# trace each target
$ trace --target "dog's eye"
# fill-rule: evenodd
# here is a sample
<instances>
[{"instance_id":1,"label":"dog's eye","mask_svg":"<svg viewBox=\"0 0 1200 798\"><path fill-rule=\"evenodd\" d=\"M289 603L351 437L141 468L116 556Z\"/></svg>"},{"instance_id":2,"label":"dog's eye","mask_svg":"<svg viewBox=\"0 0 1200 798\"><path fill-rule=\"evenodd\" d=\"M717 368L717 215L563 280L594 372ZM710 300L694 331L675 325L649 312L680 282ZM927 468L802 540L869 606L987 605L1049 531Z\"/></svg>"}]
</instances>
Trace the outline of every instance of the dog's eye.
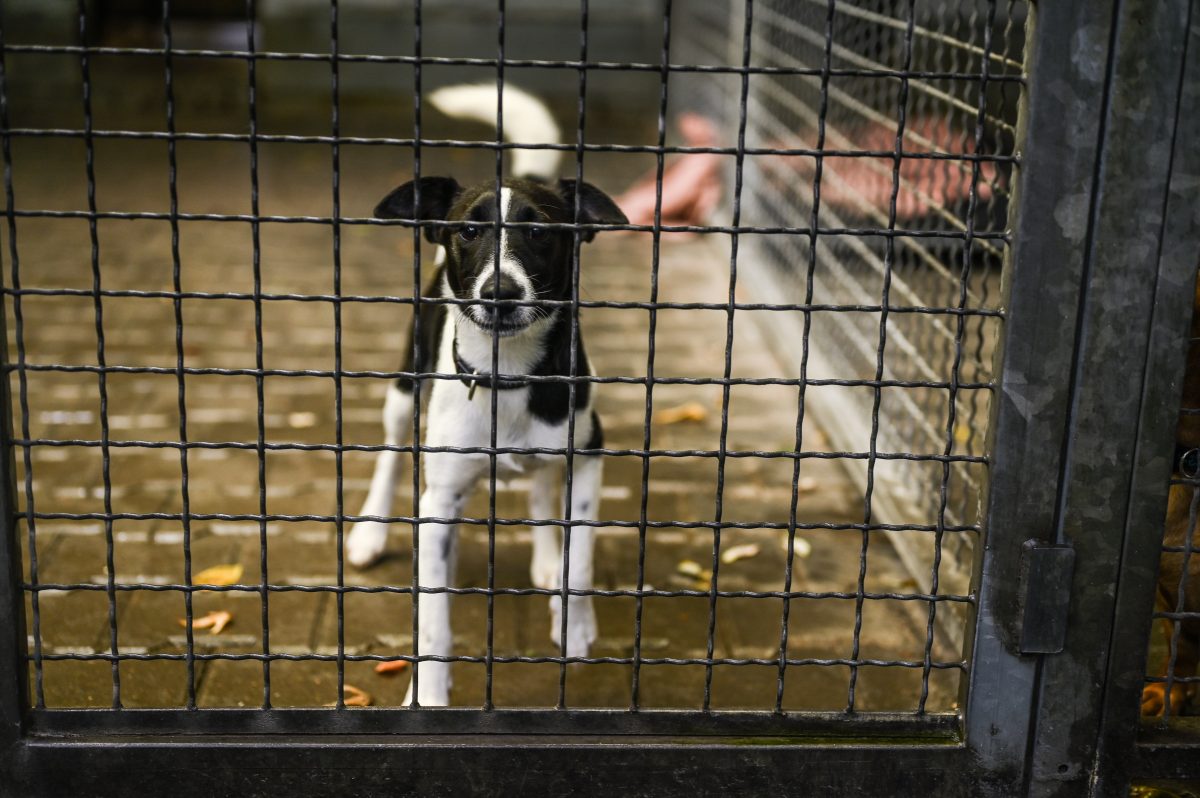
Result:
<instances>
[{"instance_id":1,"label":"dog's eye","mask_svg":"<svg viewBox=\"0 0 1200 798\"><path fill-rule=\"evenodd\" d=\"M526 234L530 241L540 241L544 239L547 231L542 228L526 228Z\"/></svg>"},{"instance_id":2,"label":"dog's eye","mask_svg":"<svg viewBox=\"0 0 1200 798\"><path fill-rule=\"evenodd\" d=\"M479 236L479 228L475 226L465 226L460 229L459 236L465 241L473 241Z\"/></svg>"}]
</instances>

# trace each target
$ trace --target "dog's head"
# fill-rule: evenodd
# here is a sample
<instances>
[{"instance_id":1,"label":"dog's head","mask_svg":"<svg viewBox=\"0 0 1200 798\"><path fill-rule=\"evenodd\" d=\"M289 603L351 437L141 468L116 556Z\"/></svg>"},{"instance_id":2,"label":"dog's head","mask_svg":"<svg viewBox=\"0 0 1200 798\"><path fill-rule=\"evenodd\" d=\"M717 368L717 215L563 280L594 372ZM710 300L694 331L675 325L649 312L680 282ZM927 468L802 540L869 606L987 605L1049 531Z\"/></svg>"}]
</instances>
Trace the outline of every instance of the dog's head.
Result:
<instances>
[{"instance_id":1,"label":"dog's head","mask_svg":"<svg viewBox=\"0 0 1200 798\"><path fill-rule=\"evenodd\" d=\"M503 180L498 197L494 180L465 189L452 178L428 177L402 185L391 192L374 208L377 218L449 221L457 224L425 227L426 238L446 248L445 272L454 297L465 300L569 300L572 288L574 232L569 228L507 227L496 229L497 212L504 223L589 224L626 224L627 218L609 197L591 184L564 179L552 185L530 180ZM505 336L518 333L549 312L536 306L500 305L464 305L462 315L486 331ZM585 242L593 239L595 230L583 230L578 233ZM495 265L497 252L500 260L498 290Z\"/></svg>"}]
</instances>

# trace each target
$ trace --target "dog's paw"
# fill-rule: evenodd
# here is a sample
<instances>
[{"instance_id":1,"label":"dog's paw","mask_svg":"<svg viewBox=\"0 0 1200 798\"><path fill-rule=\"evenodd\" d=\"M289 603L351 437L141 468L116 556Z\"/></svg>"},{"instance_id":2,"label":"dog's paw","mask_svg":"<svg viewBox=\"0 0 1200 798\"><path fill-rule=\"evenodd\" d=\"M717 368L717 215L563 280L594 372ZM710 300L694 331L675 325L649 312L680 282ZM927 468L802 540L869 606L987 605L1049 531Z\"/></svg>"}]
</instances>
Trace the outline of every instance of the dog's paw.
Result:
<instances>
[{"instance_id":1,"label":"dog's paw","mask_svg":"<svg viewBox=\"0 0 1200 798\"><path fill-rule=\"evenodd\" d=\"M363 521L354 525L345 543L345 556L348 563L357 568L365 568L375 563L382 557L387 539L387 525L374 521Z\"/></svg>"},{"instance_id":2,"label":"dog's paw","mask_svg":"<svg viewBox=\"0 0 1200 798\"><path fill-rule=\"evenodd\" d=\"M555 556L538 558L535 554L530 566L531 580L534 586L542 589L555 590L559 588L562 568L561 560Z\"/></svg>"},{"instance_id":3,"label":"dog's paw","mask_svg":"<svg viewBox=\"0 0 1200 798\"><path fill-rule=\"evenodd\" d=\"M1141 704L1141 714L1145 716L1160 717L1166 712L1168 702L1166 684L1161 682L1156 682L1145 686L1142 693ZM1172 685L1169 701L1171 715L1179 715L1190 696L1189 685L1176 683Z\"/></svg>"},{"instance_id":4,"label":"dog's paw","mask_svg":"<svg viewBox=\"0 0 1200 798\"><path fill-rule=\"evenodd\" d=\"M450 681L448 663L425 662L419 665L420 673L418 690L419 694L419 704L423 707L440 707L449 705ZM405 707L412 705L413 695L413 684L411 680L402 703Z\"/></svg>"},{"instance_id":5,"label":"dog's paw","mask_svg":"<svg viewBox=\"0 0 1200 798\"><path fill-rule=\"evenodd\" d=\"M568 605L568 612L566 636L566 657L586 657L591 645L597 638L597 626L594 611L590 597L570 597ZM561 619L559 595L550 598L551 619L550 638L556 645L560 644Z\"/></svg>"}]
</instances>

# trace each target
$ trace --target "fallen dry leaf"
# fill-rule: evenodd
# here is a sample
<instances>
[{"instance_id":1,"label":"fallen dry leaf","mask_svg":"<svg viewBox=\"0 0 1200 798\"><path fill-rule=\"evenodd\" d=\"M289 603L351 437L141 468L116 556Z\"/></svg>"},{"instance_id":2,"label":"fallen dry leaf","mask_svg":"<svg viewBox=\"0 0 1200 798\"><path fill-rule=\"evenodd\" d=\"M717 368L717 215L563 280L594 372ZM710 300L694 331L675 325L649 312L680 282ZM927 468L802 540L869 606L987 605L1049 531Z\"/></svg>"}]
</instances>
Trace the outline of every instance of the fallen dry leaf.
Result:
<instances>
[{"instance_id":1,"label":"fallen dry leaf","mask_svg":"<svg viewBox=\"0 0 1200 798\"><path fill-rule=\"evenodd\" d=\"M708 411L700 403L692 401L684 404L658 411L653 416L653 422L662 425L669 425L687 421L694 422L702 421L707 417Z\"/></svg>"},{"instance_id":2,"label":"fallen dry leaf","mask_svg":"<svg viewBox=\"0 0 1200 798\"><path fill-rule=\"evenodd\" d=\"M733 546L723 551L721 557L722 563L729 564L736 562L739 560L751 558L759 554L760 550L760 545L751 543Z\"/></svg>"},{"instance_id":3,"label":"fallen dry leaf","mask_svg":"<svg viewBox=\"0 0 1200 798\"><path fill-rule=\"evenodd\" d=\"M192 583L194 584L222 586L236 584L243 574L243 566L238 563L213 566L203 570L193 576Z\"/></svg>"},{"instance_id":4,"label":"fallen dry leaf","mask_svg":"<svg viewBox=\"0 0 1200 798\"><path fill-rule=\"evenodd\" d=\"M812 544L807 540L800 537L796 537L793 542L793 551L794 555L802 558L807 558L812 553ZM786 535L780 538L780 548L786 553L788 550L788 543Z\"/></svg>"},{"instance_id":5,"label":"fallen dry leaf","mask_svg":"<svg viewBox=\"0 0 1200 798\"><path fill-rule=\"evenodd\" d=\"M399 672L407 669L411 664L406 660L394 660L390 661L381 661L376 664L374 671L379 674L390 674Z\"/></svg>"},{"instance_id":6,"label":"fallen dry leaf","mask_svg":"<svg viewBox=\"0 0 1200 798\"><path fill-rule=\"evenodd\" d=\"M292 412L287 415L288 426L292 428L307 428L315 426L318 420L316 414L311 412Z\"/></svg>"},{"instance_id":7,"label":"fallen dry leaf","mask_svg":"<svg viewBox=\"0 0 1200 798\"><path fill-rule=\"evenodd\" d=\"M710 569L705 568L695 561L685 559L678 562L675 570L679 576L674 576L672 580L679 584L683 584L694 590L708 590L713 575Z\"/></svg>"},{"instance_id":8,"label":"fallen dry leaf","mask_svg":"<svg viewBox=\"0 0 1200 798\"><path fill-rule=\"evenodd\" d=\"M193 629L206 629L211 628L212 634L220 634L223 629L231 622L233 617L231 612L222 610L220 611L213 611L200 618L193 618ZM179 619L179 625L186 627L187 623L186 619Z\"/></svg>"},{"instance_id":9,"label":"fallen dry leaf","mask_svg":"<svg viewBox=\"0 0 1200 798\"><path fill-rule=\"evenodd\" d=\"M695 591L706 592L711 589L711 585L712 575L711 571L705 570L702 574L696 577L685 577L681 575L673 575L670 579L671 584L677 587Z\"/></svg>"},{"instance_id":10,"label":"fallen dry leaf","mask_svg":"<svg viewBox=\"0 0 1200 798\"><path fill-rule=\"evenodd\" d=\"M372 699L370 695L361 689L349 684L344 684L343 702L346 706L361 707L366 707L371 705Z\"/></svg>"}]
</instances>

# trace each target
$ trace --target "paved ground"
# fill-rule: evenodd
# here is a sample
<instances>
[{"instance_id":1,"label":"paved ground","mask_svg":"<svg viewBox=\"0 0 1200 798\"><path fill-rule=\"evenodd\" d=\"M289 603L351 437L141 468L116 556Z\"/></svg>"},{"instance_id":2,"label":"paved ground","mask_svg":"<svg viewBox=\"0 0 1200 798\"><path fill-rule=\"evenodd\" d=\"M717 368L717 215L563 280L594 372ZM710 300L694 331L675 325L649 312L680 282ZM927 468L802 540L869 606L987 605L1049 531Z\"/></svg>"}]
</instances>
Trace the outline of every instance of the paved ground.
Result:
<instances>
[{"instance_id":1,"label":"paved ground","mask_svg":"<svg viewBox=\"0 0 1200 798\"><path fill-rule=\"evenodd\" d=\"M104 289L171 290L171 230L164 221L102 221L98 230ZM85 220L21 219L17 240L24 287L91 289L89 231ZM185 291L251 292L251 230L243 223L186 222L179 237ZM265 224L261 228L263 291L328 294L332 289L332 236L327 225ZM331 211L329 147L275 143L261 147L262 213L323 215ZM207 142L180 144L179 201L186 212L237 213L250 211L247 146ZM20 208L86 209L83 143L75 140L15 140L15 194ZM105 140L96 149L99 206L110 211L168 209L165 144ZM268 301L262 311L263 358L267 369L330 369L333 364L333 314L329 303ZM184 348L189 366L254 368L255 334L252 302L190 298L184 302ZM102 303L108 364L175 366L173 303L166 298L108 297ZM412 236L395 229L347 225L342 232L343 293L351 296L410 296ZM96 342L92 297L26 297L23 303L27 357L33 363L95 364ZM98 448L40 446L33 449L33 498L38 513L93 513L105 510L101 458ZM186 379L187 435L194 441L255 441L256 383L250 376L196 375ZM98 440L99 410L94 373L29 373L30 433L35 438ZM177 384L174 375L111 374L108 419L113 440L178 441ZM265 381L265 435L271 442L333 442L334 384L329 378L269 377ZM112 448L110 501L118 513L180 512L180 456L176 449ZM659 311L655 369L659 376L721 376L725 343L724 312ZM331 452L293 451L266 454L267 512L332 515L337 505L335 458ZM37 524L38 579L43 583L104 584L106 542L101 522L46 519ZM198 513L256 513L259 501L255 451L196 450L189 455L191 511ZM165 521L116 521L113 538L117 582L163 584L182 581L182 525ZM271 522L267 530L270 581L282 585L334 584L336 531L328 522ZM103 590L42 592L39 628L43 652L107 652L109 602ZM796 400L794 388L738 386L732 392L728 446L734 450L791 450ZM711 458L660 458L650 468L648 513L655 520L711 520L715 509L715 464ZM337 606L331 594L288 592L269 597L270 650L290 654L337 652ZM728 280L727 241L665 241L660 274L662 300L724 302ZM584 253L584 297L644 301L649 296L649 237L603 236ZM786 459L737 458L726 464L725 520L786 521L792 474ZM115 609L122 653L182 652L183 599L177 592L118 592ZM389 369L397 364L408 312L396 304L352 302L342 306L344 368ZM347 653L405 653L411 644L410 603L404 595L348 594L343 605ZM582 314L590 354L602 375L645 375L648 315L644 310L593 309ZM779 599L729 599L717 604L715 650L717 657L777 657L783 605ZM703 657L709 616L707 598L647 598L642 651L648 657ZM791 657L849 658L854 638L854 599L794 599L788 651ZM926 605L915 602L868 600L861 619L861 658L919 661L924 654ZM794 587L811 591L855 591L861 535L856 531L804 531ZM395 148L345 147L342 154L343 214L361 216L410 170L407 153ZM194 570L231 562L245 565L244 582L259 581L259 528L253 521L195 521L191 525ZM703 420L651 427L654 448L715 449L719 445L719 387L657 386L655 410L696 402L707 411ZM496 654L554 655L544 597L501 596L495 602ZM778 590L784 582L783 532L733 529L722 536L722 547L756 542L759 554L721 568L721 590ZM710 562L714 540L707 530L651 530L647 537L646 582L656 588L693 587L695 580L678 572L680 561ZM798 514L803 522L861 521L861 500L835 462L808 460ZM257 593L198 594L196 613L228 609L234 620L222 633L197 636L198 651L261 652L262 605ZM52 706L107 706L112 678L105 662L46 662L44 698ZM254 706L262 700L260 664L219 661L198 665L196 690L202 706ZM119 671L126 706L179 706L187 694L182 663L125 661ZM272 703L310 707L334 701L337 676L333 664L280 662L272 666ZM788 669L785 707L841 710L846 704L848 668L817 665ZM921 669L863 667L857 680L859 709L913 709L921 689ZM496 665L494 696L498 705L553 706L557 695L557 665ZM571 666L566 696L569 705L628 706L631 678L628 665ZM699 707L705 678L702 666L656 666L643 669L641 700L646 707ZM641 386L607 385L598 399L611 447L638 447L642 442L646 394ZM763 709L774 705L775 667L717 667L712 705ZM346 379L342 413L347 443L378 443L384 380ZM599 531L596 584L603 589L632 588L636 583L637 531L613 527ZM607 461L601 518L619 520L639 518L641 460L615 456ZM598 656L628 656L632 650L634 598L600 598ZM410 585L410 533L394 529L386 561L363 572L346 570L347 585ZM509 526L496 537L496 585L528 587L529 532ZM866 590L903 593L915 590L883 536L870 539ZM748 312L736 315L734 375L777 376ZM482 656L487 608L483 596L455 599L456 651ZM615 193L652 162L641 157L613 155L587 160L587 175ZM349 663L346 680L371 693L377 705L397 705L409 678L376 676L368 663ZM459 583L486 586L487 530L462 530ZM489 155L427 150L424 172L486 175ZM369 482L371 455L349 451L344 458L345 509L356 512ZM113 101L109 126L161 127L155 104ZM455 666L454 704L483 702L483 666ZM397 118L366 109L347 110L348 133L396 133ZM929 708L949 710L957 687L956 671L933 671ZM221 113L219 95L213 108L193 110L180 129L240 129ZM264 111L264 131L325 131L319 122ZM525 484L502 485L496 509L502 518L524 515ZM596 140L652 140L652 131L602 128ZM35 123L80 124L50 118L53 111L16 107ZM821 431L807 427L805 448L824 448ZM402 487L396 513L408 513L410 492ZM482 495L467 514L487 514ZM934 659L956 659L940 644Z\"/></svg>"}]
</instances>

